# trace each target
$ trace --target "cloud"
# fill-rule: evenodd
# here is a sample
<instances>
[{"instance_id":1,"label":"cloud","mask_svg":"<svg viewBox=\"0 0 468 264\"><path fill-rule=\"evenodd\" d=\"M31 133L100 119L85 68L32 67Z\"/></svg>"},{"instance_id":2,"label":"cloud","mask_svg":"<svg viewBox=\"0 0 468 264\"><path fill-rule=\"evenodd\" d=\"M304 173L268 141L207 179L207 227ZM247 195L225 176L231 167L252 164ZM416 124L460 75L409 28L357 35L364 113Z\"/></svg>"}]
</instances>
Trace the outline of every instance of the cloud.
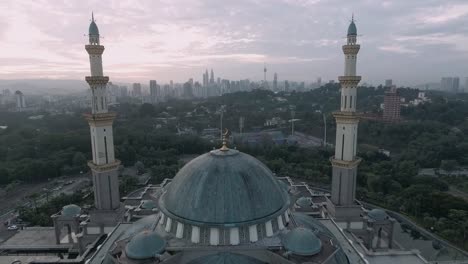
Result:
<instances>
[{"instance_id":1,"label":"cloud","mask_svg":"<svg viewBox=\"0 0 468 264\"><path fill-rule=\"evenodd\" d=\"M244 0L230 1L208 0L166 0L144 1L120 0L65 0L61 1L49 0L27 1L3 0L0 4L0 9L7 10L0 18L0 61L5 62L0 67L0 78L25 78L38 76L60 78L81 78L89 72L88 56L84 48L91 11L95 10L95 17L106 49L103 56L104 70L114 80L128 80L144 82L155 78L162 83L171 79L182 82L191 77L198 81L205 68L214 68L218 76L228 78L250 78L254 80L263 79L263 63L284 78L309 81L317 78L334 79L341 74L343 57L341 47L345 42L345 36L351 15L354 11L362 45L358 60L360 73L368 81L381 82L389 71L396 76L401 76L401 82L410 84L425 81L411 76L439 76L438 72L448 70L446 65L440 65L440 57L450 61L450 69L455 76L465 74L465 64L459 59L468 56L468 5L465 0L400 0L384 1L362 0L351 1L339 0ZM408 64L408 57L417 65L422 63L435 65L430 69L413 67L414 75L408 76L399 65ZM389 54L412 55L392 57L392 65L382 70L374 66L375 61L383 60Z\"/></svg>"}]
</instances>

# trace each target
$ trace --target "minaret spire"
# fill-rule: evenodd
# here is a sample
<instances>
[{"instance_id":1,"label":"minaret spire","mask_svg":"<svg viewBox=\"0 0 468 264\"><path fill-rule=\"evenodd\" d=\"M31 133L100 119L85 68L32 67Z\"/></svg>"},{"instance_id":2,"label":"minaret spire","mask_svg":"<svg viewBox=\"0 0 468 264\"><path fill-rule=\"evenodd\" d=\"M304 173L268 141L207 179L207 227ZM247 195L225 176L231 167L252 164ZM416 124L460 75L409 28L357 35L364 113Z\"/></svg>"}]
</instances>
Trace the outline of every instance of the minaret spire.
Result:
<instances>
[{"instance_id":1,"label":"minaret spire","mask_svg":"<svg viewBox=\"0 0 468 264\"><path fill-rule=\"evenodd\" d=\"M92 13L92 22L95 22L94 17L93 11Z\"/></svg>"},{"instance_id":2,"label":"minaret spire","mask_svg":"<svg viewBox=\"0 0 468 264\"><path fill-rule=\"evenodd\" d=\"M356 156L357 150L357 136L359 116L356 111L357 97L357 86L362 77L356 75L356 69L357 55L361 47L357 42L357 32L353 13L351 22L348 28L347 40L347 44L342 47L343 52L345 56L345 64L344 75L338 77L341 85L341 105L340 110L333 113L336 120L336 131L335 156L331 158L332 168L332 194L327 207L336 219L349 221L359 218L360 212L360 207L355 202L356 181L357 175L357 168L361 160Z\"/></svg>"}]
</instances>

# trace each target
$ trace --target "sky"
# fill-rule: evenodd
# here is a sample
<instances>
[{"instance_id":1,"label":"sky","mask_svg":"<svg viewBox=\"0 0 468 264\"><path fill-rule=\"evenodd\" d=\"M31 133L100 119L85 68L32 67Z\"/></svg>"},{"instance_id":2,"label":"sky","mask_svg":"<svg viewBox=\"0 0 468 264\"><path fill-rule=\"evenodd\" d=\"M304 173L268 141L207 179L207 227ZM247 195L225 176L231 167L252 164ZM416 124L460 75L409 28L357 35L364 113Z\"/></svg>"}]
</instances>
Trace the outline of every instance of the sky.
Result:
<instances>
[{"instance_id":1,"label":"sky","mask_svg":"<svg viewBox=\"0 0 468 264\"><path fill-rule=\"evenodd\" d=\"M39 0L31 1L1 0L0 5L0 79L82 79L89 74L89 61L84 46L88 41L86 36L93 11L105 48L103 56L104 73L114 82L139 82L146 83L152 78L163 84L169 81L182 82L190 78L201 82L204 69L213 69L216 77L231 79L262 80L264 62L267 68L267 78L272 80L274 71L278 73L279 80L314 81L320 76L325 81L343 74L344 58L341 47L345 43L347 28L354 12L361 48L358 58L358 74L362 75L363 81L373 84L383 83L385 79L393 79L397 85L413 85L428 82L438 82L442 76L468 77L468 0L238 0L69 0Z\"/></svg>"}]
</instances>

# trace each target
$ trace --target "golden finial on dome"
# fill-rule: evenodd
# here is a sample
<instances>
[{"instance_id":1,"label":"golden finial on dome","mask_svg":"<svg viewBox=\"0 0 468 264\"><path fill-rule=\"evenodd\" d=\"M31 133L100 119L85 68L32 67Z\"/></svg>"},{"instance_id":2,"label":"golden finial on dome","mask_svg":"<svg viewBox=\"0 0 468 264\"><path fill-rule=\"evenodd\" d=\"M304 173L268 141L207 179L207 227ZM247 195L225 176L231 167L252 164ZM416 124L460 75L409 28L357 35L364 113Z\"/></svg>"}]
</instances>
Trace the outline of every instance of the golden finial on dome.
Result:
<instances>
[{"instance_id":1,"label":"golden finial on dome","mask_svg":"<svg viewBox=\"0 0 468 264\"><path fill-rule=\"evenodd\" d=\"M221 148L219 149L222 151L226 151L230 149L227 146L227 138L229 134L229 131L226 127L225 132L223 135L222 144L223 144Z\"/></svg>"}]
</instances>

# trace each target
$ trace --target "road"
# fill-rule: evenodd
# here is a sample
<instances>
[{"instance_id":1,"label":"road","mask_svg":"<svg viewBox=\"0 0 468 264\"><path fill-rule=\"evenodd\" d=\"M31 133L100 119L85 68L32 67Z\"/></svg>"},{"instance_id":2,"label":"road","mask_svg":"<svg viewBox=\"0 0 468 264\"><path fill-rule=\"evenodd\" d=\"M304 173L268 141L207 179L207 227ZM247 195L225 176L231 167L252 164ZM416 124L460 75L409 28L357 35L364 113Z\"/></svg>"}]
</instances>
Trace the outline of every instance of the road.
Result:
<instances>
[{"instance_id":1,"label":"road","mask_svg":"<svg viewBox=\"0 0 468 264\"><path fill-rule=\"evenodd\" d=\"M52 187L58 183L54 183L48 182L50 183L45 183L34 185L19 186L19 190L23 190L23 193L18 193L18 190L12 192L15 199L4 199L0 205L3 211L2 215L0 215L0 243L5 240L14 235L15 231L11 231L7 230L7 226L4 225L5 222L13 220L17 218L17 214L15 209L19 206L30 206L31 202L27 201L27 197L33 193L38 193L43 194L36 200L37 205L41 205L47 201L47 197L44 193L43 189L48 187L48 188L52 189ZM62 193L67 195L72 194L77 190L82 188L86 181L90 181L89 177L85 176L78 176L80 177L67 178L66 181L75 181L71 184L65 185L60 185L55 188L57 189L49 194L49 199L58 196ZM63 186L60 188L57 188L59 186ZM7 195L10 196L10 193Z\"/></svg>"}]
</instances>

